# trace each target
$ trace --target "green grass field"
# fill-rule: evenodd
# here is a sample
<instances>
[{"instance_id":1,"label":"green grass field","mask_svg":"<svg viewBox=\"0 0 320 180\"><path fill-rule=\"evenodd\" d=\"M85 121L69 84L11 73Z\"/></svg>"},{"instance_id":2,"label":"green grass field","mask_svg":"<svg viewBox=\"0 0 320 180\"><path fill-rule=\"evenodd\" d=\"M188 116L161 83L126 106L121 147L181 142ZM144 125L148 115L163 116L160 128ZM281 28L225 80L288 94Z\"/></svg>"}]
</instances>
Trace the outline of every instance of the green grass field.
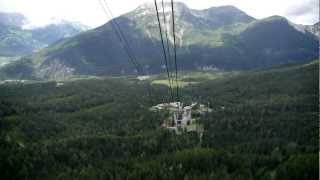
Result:
<instances>
[{"instance_id":1,"label":"green grass field","mask_svg":"<svg viewBox=\"0 0 320 180\"><path fill-rule=\"evenodd\" d=\"M207 81L225 78L240 74L240 72L233 71L229 72L219 71L192 71L188 72L187 71L183 72L180 72L178 78L178 83L179 87L185 87L191 85L197 84L202 82ZM168 87L169 87L169 82L167 77L163 74L161 75L157 75L152 77L152 78L151 84L164 85ZM173 78L172 85L173 88L177 87L177 82L176 84L175 78Z\"/></svg>"}]
</instances>

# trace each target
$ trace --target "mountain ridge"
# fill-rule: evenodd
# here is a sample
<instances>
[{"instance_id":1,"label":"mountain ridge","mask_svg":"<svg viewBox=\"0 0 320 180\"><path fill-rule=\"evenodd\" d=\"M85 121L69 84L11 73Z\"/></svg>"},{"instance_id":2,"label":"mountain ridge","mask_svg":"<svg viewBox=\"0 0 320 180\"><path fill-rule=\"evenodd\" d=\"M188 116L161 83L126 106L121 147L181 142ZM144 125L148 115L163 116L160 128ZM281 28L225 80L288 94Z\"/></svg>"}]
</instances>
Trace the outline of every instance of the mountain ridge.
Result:
<instances>
[{"instance_id":1,"label":"mountain ridge","mask_svg":"<svg viewBox=\"0 0 320 180\"><path fill-rule=\"evenodd\" d=\"M204 10L195 10L197 17L192 14L192 9L180 4L176 13L177 25L176 30L178 49L178 64L180 69L185 70L199 69L210 66L221 69L249 69L280 64L300 62L306 62L317 58L317 38L309 32L301 32L294 28L286 18L274 16L260 20L255 19L247 15L243 11L231 6L215 7ZM134 74L135 72L114 33L110 22L97 28L83 33L77 36L63 40L37 53L23 58L33 68L34 76L41 79L61 78L74 75L109 75ZM123 32L130 44L134 48L135 54L146 72L151 73L163 72L163 64L161 58L160 40L154 8L149 4L145 4L132 11L116 18L117 23L126 31ZM166 28L168 28L170 44L172 44L172 29L170 16L168 16ZM199 12L209 15L200 17ZM233 13L229 14L230 8Z\"/></svg>"},{"instance_id":2,"label":"mountain ridge","mask_svg":"<svg viewBox=\"0 0 320 180\"><path fill-rule=\"evenodd\" d=\"M71 22L67 21L61 21L60 23L50 24L42 26L30 28L26 28L28 21L26 17L21 14L15 13L0 13L0 56L21 56L32 52L52 44L56 41L60 39L73 36L79 34L79 33L88 29L87 27L78 23Z\"/></svg>"},{"instance_id":3,"label":"mountain ridge","mask_svg":"<svg viewBox=\"0 0 320 180\"><path fill-rule=\"evenodd\" d=\"M27 22L27 20L25 16L19 13L10 13L0 12L0 24L3 25L17 26L19 27L23 25Z\"/></svg>"}]
</instances>

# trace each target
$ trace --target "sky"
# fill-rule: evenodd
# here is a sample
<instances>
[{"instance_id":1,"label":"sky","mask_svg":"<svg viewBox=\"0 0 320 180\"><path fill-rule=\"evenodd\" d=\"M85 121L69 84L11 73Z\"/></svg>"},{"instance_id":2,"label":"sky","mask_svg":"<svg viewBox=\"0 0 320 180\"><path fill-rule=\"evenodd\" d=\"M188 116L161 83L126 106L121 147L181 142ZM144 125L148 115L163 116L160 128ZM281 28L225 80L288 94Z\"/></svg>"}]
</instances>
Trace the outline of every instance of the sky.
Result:
<instances>
[{"instance_id":1,"label":"sky","mask_svg":"<svg viewBox=\"0 0 320 180\"><path fill-rule=\"evenodd\" d=\"M24 14L29 19L29 23L34 26L41 26L49 23L54 19L61 19L80 22L91 27L96 27L103 24L109 20L107 16L104 13L100 5L99 0L0 0L0 11L5 12L16 12ZM313 24L319 21L319 0L175 0L185 3L189 8L196 9L206 9L214 6L231 5L235 6L250 15L259 19L275 15L284 16L294 23L308 25ZM115 16L118 16L134 9L145 2L153 2L153 0L106 0Z\"/></svg>"}]
</instances>

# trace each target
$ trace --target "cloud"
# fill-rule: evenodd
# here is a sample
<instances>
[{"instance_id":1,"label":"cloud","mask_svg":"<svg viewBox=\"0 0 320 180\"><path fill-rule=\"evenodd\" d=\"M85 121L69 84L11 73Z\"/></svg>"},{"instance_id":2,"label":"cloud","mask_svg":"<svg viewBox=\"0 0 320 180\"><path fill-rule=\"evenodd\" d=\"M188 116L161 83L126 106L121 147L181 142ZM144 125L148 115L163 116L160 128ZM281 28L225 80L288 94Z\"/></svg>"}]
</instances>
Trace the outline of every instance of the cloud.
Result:
<instances>
[{"instance_id":1,"label":"cloud","mask_svg":"<svg viewBox=\"0 0 320 180\"><path fill-rule=\"evenodd\" d=\"M67 20L78 21L91 26L94 27L101 25L108 21L110 19L103 12L99 4L99 0L0 0L0 11L13 12L18 12L23 14L35 25L42 25L48 23L53 17ZM190 8L197 9L205 9L214 6L229 5L233 5L237 7L255 18L263 18L274 15L280 15L288 18L295 23L306 24L312 24L318 21L317 10L318 4L318 0L174 0L186 3ZM112 10L114 15L118 16L134 9L141 4L145 2L153 2L153 0L106 0Z\"/></svg>"},{"instance_id":2,"label":"cloud","mask_svg":"<svg viewBox=\"0 0 320 180\"><path fill-rule=\"evenodd\" d=\"M317 0L308 0L304 2L300 2L299 4L295 4L294 6L289 6L286 11L285 14L289 19L296 19L296 20L305 22L309 24L320 21L319 20L319 1Z\"/></svg>"},{"instance_id":3,"label":"cloud","mask_svg":"<svg viewBox=\"0 0 320 180\"><path fill-rule=\"evenodd\" d=\"M305 5L297 7L295 7L291 9L290 8L286 14L290 16L301 16L307 14L311 12L314 12L316 8L315 8L313 4L305 4Z\"/></svg>"}]
</instances>

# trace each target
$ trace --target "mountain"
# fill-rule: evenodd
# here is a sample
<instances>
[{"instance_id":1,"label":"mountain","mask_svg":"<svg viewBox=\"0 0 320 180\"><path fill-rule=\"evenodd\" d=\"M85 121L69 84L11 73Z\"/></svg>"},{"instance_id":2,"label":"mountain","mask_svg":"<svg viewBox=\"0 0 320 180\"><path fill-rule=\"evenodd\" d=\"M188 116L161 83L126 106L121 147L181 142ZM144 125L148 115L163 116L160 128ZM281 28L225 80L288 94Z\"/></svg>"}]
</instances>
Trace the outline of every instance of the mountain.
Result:
<instances>
[{"instance_id":1,"label":"mountain","mask_svg":"<svg viewBox=\"0 0 320 180\"><path fill-rule=\"evenodd\" d=\"M180 70L200 69L207 67L229 70L240 69L249 69L288 63L306 62L318 58L318 40L316 36L308 31L301 31L292 23L283 17L275 16L259 20L254 19L242 11L232 6L215 7L204 10L196 10L190 9L182 3L175 3L178 66ZM133 74L135 71L123 49L120 41L115 35L110 22L102 26L70 38L62 40L32 55L24 57L19 61L2 70L3 74L10 72L9 76L19 76L31 78L54 79L75 75L102 75ZM130 12L115 19L121 28L134 53L146 72L153 73L163 72L163 66L162 53L155 9L153 4L147 3ZM164 27L168 27L170 46L173 42L170 9L167 2L164 7L167 23ZM33 74L21 74L21 68L26 67Z\"/></svg>"},{"instance_id":2,"label":"mountain","mask_svg":"<svg viewBox=\"0 0 320 180\"><path fill-rule=\"evenodd\" d=\"M215 7L204 10L196 10L190 9L185 5L181 3L175 3L176 26L177 24L176 31L179 41L179 46L186 46L200 43L214 46L218 46L222 43L220 37L222 33L235 33L241 30L241 25L252 22L254 19L238 9L232 6L227 6ZM140 30L150 38L155 39L159 39L159 33L154 6L153 4L145 4L123 16L127 18L132 22L135 22L137 28ZM165 3L165 13L168 21L166 26L172 34L171 3ZM161 14L163 10L159 10Z\"/></svg>"},{"instance_id":3,"label":"mountain","mask_svg":"<svg viewBox=\"0 0 320 180\"><path fill-rule=\"evenodd\" d=\"M319 39L320 37L320 22L319 22L315 23L315 24L310 26L306 26L306 30L317 36Z\"/></svg>"},{"instance_id":4,"label":"mountain","mask_svg":"<svg viewBox=\"0 0 320 180\"><path fill-rule=\"evenodd\" d=\"M24 25L27 21L27 19L22 14L16 13L8 13L0 12L0 23L1 25L14 26L20 27Z\"/></svg>"},{"instance_id":5,"label":"mountain","mask_svg":"<svg viewBox=\"0 0 320 180\"><path fill-rule=\"evenodd\" d=\"M70 37L88 29L84 26L77 23L62 21L61 23L51 24L47 25L43 27L39 27L31 29L26 29L22 27L27 23L27 19L23 15L15 13L0 13L0 56L19 56L30 53L41 48L46 47L59 40L63 38Z\"/></svg>"},{"instance_id":6,"label":"mountain","mask_svg":"<svg viewBox=\"0 0 320 180\"><path fill-rule=\"evenodd\" d=\"M90 28L86 26L79 23L66 21L62 20L57 23L50 24L43 27L37 27L39 28L32 29L32 35L34 38L36 40L43 43L47 46L61 39L71 37L89 29Z\"/></svg>"},{"instance_id":7,"label":"mountain","mask_svg":"<svg viewBox=\"0 0 320 180\"><path fill-rule=\"evenodd\" d=\"M22 27L27 21L27 20L22 14L14 13L0 13L0 56L13 56L17 54L19 55L25 53L30 52L37 46L36 42L33 41L31 32L23 30Z\"/></svg>"},{"instance_id":8,"label":"mountain","mask_svg":"<svg viewBox=\"0 0 320 180\"><path fill-rule=\"evenodd\" d=\"M17 26L12 26L0 24L0 56L13 56L25 54L32 51L34 49L41 46L42 45L38 45L38 43L33 41L32 37L32 33L28 31L26 31Z\"/></svg>"}]
</instances>

